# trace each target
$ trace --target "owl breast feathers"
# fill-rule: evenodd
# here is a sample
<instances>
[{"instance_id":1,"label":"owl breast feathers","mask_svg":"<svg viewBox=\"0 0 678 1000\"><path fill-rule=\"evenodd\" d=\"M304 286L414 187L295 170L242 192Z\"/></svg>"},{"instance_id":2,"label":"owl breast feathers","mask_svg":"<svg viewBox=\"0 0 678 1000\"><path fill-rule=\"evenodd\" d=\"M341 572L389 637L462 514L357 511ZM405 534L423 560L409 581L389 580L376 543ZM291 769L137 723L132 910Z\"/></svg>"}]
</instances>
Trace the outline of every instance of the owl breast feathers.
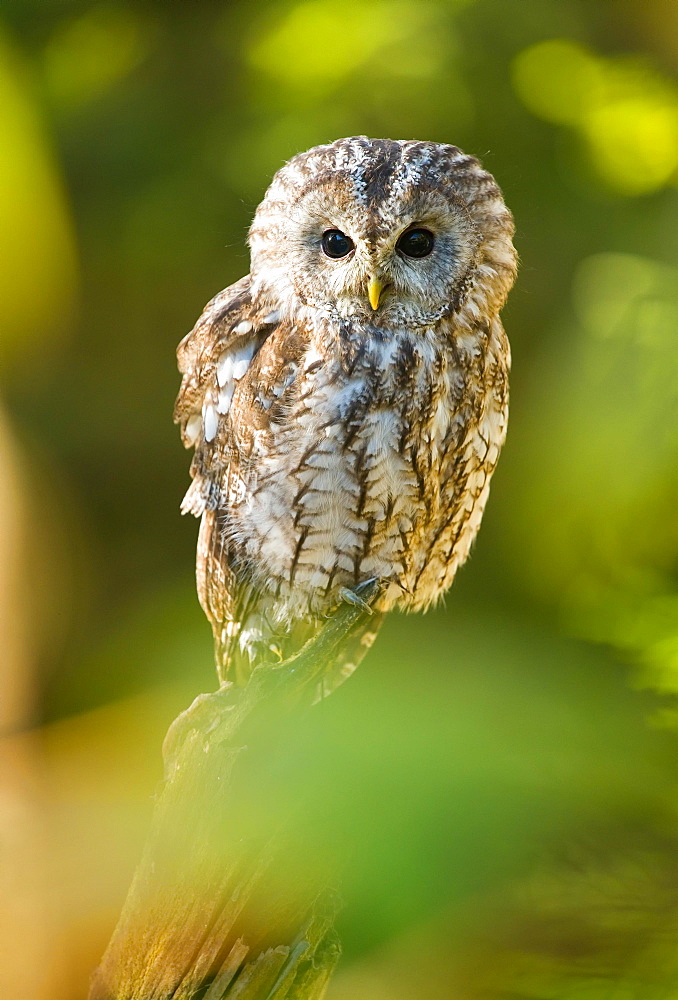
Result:
<instances>
[{"instance_id":1,"label":"owl breast feathers","mask_svg":"<svg viewBox=\"0 0 678 1000\"><path fill-rule=\"evenodd\" d=\"M342 139L296 156L276 174L250 229L251 273L214 297L177 351L183 380L175 413L186 447L195 447L190 486L182 508L202 517L196 568L200 601L214 629L220 675L243 683L255 662L290 656L315 632L340 601L366 581L377 577L384 585L368 629L328 672L324 685L330 689L352 670L367 648L384 613L392 608L425 609L449 587L478 530L492 475L506 433L510 350L499 316L516 273L512 218L492 177L474 158L447 144L356 138Z\"/></svg>"}]
</instances>

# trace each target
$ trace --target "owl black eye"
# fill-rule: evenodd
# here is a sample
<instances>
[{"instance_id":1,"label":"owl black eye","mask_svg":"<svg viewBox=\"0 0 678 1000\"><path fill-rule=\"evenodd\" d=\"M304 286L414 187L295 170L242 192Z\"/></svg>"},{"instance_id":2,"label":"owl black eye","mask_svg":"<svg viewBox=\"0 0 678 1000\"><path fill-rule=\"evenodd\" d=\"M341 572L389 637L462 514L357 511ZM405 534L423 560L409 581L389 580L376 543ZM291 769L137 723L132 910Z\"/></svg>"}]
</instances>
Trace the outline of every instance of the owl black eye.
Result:
<instances>
[{"instance_id":1,"label":"owl black eye","mask_svg":"<svg viewBox=\"0 0 678 1000\"><path fill-rule=\"evenodd\" d=\"M435 242L433 234L426 229L420 228L414 228L406 231L399 239L396 245L396 249L407 257L414 258L422 258L427 256L432 252Z\"/></svg>"},{"instance_id":2,"label":"owl black eye","mask_svg":"<svg viewBox=\"0 0 678 1000\"><path fill-rule=\"evenodd\" d=\"M354 248L354 244L352 240L338 229L329 229L324 232L321 243L323 251L327 256L334 259L338 259L346 257Z\"/></svg>"}]
</instances>

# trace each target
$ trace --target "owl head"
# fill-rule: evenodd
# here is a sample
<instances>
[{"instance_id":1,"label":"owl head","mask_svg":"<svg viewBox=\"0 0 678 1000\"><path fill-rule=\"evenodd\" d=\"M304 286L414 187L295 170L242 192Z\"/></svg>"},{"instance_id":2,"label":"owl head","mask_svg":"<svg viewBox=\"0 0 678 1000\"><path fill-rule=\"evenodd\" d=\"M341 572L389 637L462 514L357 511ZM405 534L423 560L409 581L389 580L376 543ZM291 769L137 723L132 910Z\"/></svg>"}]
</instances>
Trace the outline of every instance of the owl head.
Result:
<instances>
[{"instance_id":1,"label":"owl head","mask_svg":"<svg viewBox=\"0 0 678 1000\"><path fill-rule=\"evenodd\" d=\"M303 306L330 320L355 317L377 326L391 327L395 324L429 327L446 315L457 313L466 324L499 311L515 278L516 254L512 244L513 221L495 181L476 159L453 146L430 142L389 140L352 137L314 148L291 159L276 175L256 213L250 232L252 292L275 308L296 316Z\"/></svg>"}]
</instances>

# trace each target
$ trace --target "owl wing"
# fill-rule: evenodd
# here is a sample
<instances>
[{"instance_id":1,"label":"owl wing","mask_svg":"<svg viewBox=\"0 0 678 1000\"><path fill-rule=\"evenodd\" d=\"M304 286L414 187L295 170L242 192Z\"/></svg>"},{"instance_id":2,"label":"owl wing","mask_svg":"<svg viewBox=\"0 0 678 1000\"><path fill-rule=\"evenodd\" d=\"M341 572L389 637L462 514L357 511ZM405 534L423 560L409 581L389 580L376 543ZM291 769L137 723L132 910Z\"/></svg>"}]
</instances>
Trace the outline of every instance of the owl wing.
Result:
<instances>
[{"instance_id":1,"label":"owl wing","mask_svg":"<svg viewBox=\"0 0 678 1000\"><path fill-rule=\"evenodd\" d=\"M249 275L221 292L208 303L194 328L181 342L177 350L178 363L183 379L175 406L174 419L180 426L184 446L196 448L191 466L192 483L182 503L182 512L201 516L196 567L198 597L214 631L220 671L225 670L232 657L232 648L241 625L248 617L250 606L256 602L256 595L243 577L235 573L233 556L224 529L224 515L229 503L233 482L238 480L244 457L234 442L232 404L240 424L247 420L242 403L233 400L236 389L263 345L279 326L278 314L257 306L252 300Z\"/></svg>"},{"instance_id":2,"label":"owl wing","mask_svg":"<svg viewBox=\"0 0 678 1000\"><path fill-rule=\"evenodd\" d=\"M209 302L192 331L181 342L176 353L183 378L175 409L175 420L180 426L184 445L195 448L191 469L192 483L182 503L182 512L201 516L196 565L198 597L213 629L219 675L243 684L250 672L259 634L262 654L286 658L297 652L322 627L322 620L294 620L282 636L274 632L266 617L266 597L255 587L225 528L228 511L242 502L243 494L257 487L258 465L253 446L266 440L273 425L281 426L287 419L288 391L292 391L308 347L308 331L298 324L279 319L278 313L258 306L251 294L248 276L218 294ZM325 695L349 675L368 650L383 617L375 613L350 639L327 668L317 692Z\"/></svg>"}]
</instances>

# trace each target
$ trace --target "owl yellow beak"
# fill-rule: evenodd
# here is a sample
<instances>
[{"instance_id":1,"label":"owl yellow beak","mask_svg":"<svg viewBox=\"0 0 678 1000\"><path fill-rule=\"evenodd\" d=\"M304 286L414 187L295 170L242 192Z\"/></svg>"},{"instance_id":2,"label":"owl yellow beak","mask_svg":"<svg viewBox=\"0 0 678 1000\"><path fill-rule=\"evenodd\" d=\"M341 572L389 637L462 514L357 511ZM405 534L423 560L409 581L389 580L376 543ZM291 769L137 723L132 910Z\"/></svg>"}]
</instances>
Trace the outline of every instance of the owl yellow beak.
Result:
<instances>
[{"instance_id":1,"label":"owl yellow beak","mask_svg":"<svg viewBox=\"0 0 678 1000\"><path fill-rule=\"evenodd\" d=\"M380 298L384 285L377 277L373 276L370 279L368 286L368 297L372 310L376 311L378 307Z\"/></svg>"}]
</instances>

